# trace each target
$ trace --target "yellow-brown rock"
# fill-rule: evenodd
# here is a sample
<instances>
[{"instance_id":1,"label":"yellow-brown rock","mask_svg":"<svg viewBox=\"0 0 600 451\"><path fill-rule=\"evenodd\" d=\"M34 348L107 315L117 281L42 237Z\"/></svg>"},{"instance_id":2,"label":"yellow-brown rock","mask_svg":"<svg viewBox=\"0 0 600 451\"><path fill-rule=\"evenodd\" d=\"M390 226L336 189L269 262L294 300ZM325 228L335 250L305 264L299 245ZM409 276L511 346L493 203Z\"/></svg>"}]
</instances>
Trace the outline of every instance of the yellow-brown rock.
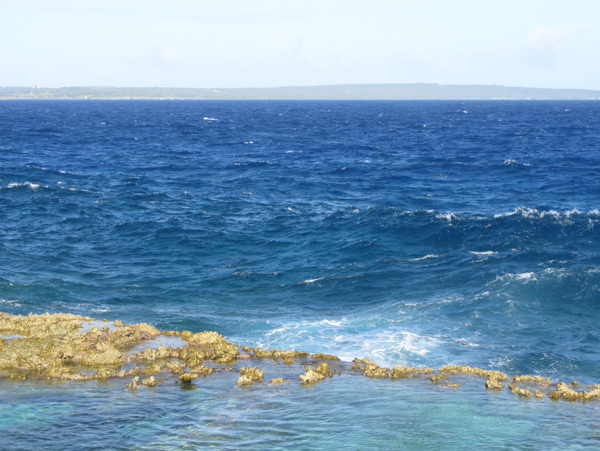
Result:
<instances>
[{"instance_id":1,"label":"yellow-brown rock","mask_svg":"<svg viewBox=\"0 0 600 451\"><path fill-rule=\"evenodd\" d=\"M395 379L418 375L427 375L433 373L433 368L419 368L401 365L396 365L392 367L391 375L390 377Z\"/></svg>"},{"instance_id":2,"label":"yellow-brown rock","mask_svg":"<svg viewBox=\"0 0 600 451\"><path fill-rule=\"evenodd\" d=\"M489 379L487 380L486 381L486 388L491 389L499 389L503 388L504 385L499 381L496 379Z\"/></svg>"},{"instance_id":3,"label":"yellow-brown rock","mask_svg":"<svg viewBox=\"0 0 600 451\"><path fill-rule=\"evenodd\" d=\"M72 314L13 315L0 312L0 358L0 378L23 379L43 379L50 378L75 381L103 380L111 378L135 377L126 387L134 390L140 385L155 387L160 380L159 375L169 376L184 384L213 373L219 374L234 369L237 364L227 368L217 365L243 359L251 364L260 359L282 359L285 364L292 365L298 359L313 359L320 362L313 367L304 366L305 373L299 376L302 384L309 384L334 376L328 361L335 361L336 371L392 380L407 378L419 378L450 387L460 387L451 381L458 375L461 382L471 376L485 377L485 386L490 389L501 389L509 377L502 372L461 365L447 365L437 369L397 365L387 369L368 359L355 359L351 367L334 355L288 350L254 348L230 343L216 332L169 331L161 333L165 336L179 336L188 343L181 347L155 346L148 342L161 335L157 328L145 323L125 324L119 320L111 322ZM587 402L600 399L600 385L581 385L574 380L571 384L559 383L548 395L550 399ZM542 398L546 396L541 390L534 390L534 385L545 387L551 384L550 379L540 376L514 375L508 389L523 398ZM238 385L249 385L264 378L264 373L255 366L241 366ZM290 383L281 376L272 378L271 384ZM272 367L274 372L283 368L275 362ZM134 353L143 343L147 344L146 348ZM576 391L577 387L586 387L588 391ZM150 376L140 381L140 375ZM91 329L84 332L84 326Z\"/></svg>"},{"instance_id":4,"label":"yellow-brown rock","mask_svg":"<svg viewBox=\"0 0 600 451\"><path fill-rule=\"evenodd\" d=\"M302 384L308 384L316 382L324 379L325 377L324 375L312 369L307 366L305 366L305 373L298 376L302 380Z\"/></svg>"},{"instance_id":5,"label":"yellow-brown rock","mask_svg":"<svg viewBox=\"0 0 600 451\"><path fill-rule=\"evenodd\" d=\"M317 359L321 359L334 360L339 361L340 359L340 358L334 355L325 354L321 353L316 353L318 354L314 354L310 357Z\"/></svg>"},{"instance_id":6,"label":"yellow-brown rock","mask_svg":"<svg viewBox=\"0 0 600 451\"><path fill-rule=\"evenodd\" d=\"M82 364L87 366L108 365L115 365L121 363L121 352L112 345L100 342L96 346L96 352L92 352L84 353L82 360Z\"/></svg>"},{"instance_id":7,"label":"yellow-brown rock","mask_svg":"<svg viewBox=\"0 0 600 451\"><path fill-rule=\"evenodd\" d=\"M126 384L127 388L132 389L136 389L138 384L137 384L139 380L139 376L136 376L131 382Z\"/></svg>"},{"instance_id":8,"label":"yellow-brown rock","mask_svg":"<svg viewBox=\"0 0 600 451\"><path fill-rule=\"evenodd\" d=\"M246 367L242 366L240 369L240 377L237 382L238 385L252 385L253 382L263 380L264 372L257 367Z\"/></svg>"},{"instance_id":9,"label":"yellow-brown rock","mask_svg":"<svg viewBox=\"0 0 600 451\"><path fill-rule=\"evenodd\" d=\"M549 378L538 376L521 375L521 376L517 375L513 375L513 380L516 382L530 382L545 386L550 385L551 382Z\"/></svg>"},{"instance_id":10,"label":"yellow-brown rock","mask_svg":"<svg viewBox=\"0 0 600 451\"><path fill-rule=\"evenodd\" d=\"M499 371L491 370L485 370L480 368L467 366L463 365L448 365L440 367L438 371L449 374L456 374L475 375L487 378L488 379L505 380L509 380L508 375Z\"/></svg>"},{"instance_id":11,"label":"yellow-brown rock","mask_svg":"<svg viewBox=\"0 0 600 451\"><path fill-rule=\"evenodd\" d=\"M155 387L159 380L155 379L155 377L154 376L150 376L149 378L144 379L139 383L142 385L149 387Z\"/></svg>"},{"instance_id":12,"label":"yellow-brown rock","mask_svg":"<svg viewBox=\"0 0 600 451\"><path fill-rule=\"evenodd\" d=\"M303 384L313 383L322 380L327 376L332 378L333 372L327 363L328 362L322 362L314 368L311 368L305 365L305 373L299 376Z\"/></svg>"},{"instance_id":13,"label":"yellow-brown rock","mask_svg":"<svg viewBox=\"0 0 600 451\"><path fill-rule=\"evenodd\" d=\"M198 378L199 376L197 373L193 372L186 372L181 374L177 380L179 382L183 382L188 383Z\"/></svg>"}]
</instances>

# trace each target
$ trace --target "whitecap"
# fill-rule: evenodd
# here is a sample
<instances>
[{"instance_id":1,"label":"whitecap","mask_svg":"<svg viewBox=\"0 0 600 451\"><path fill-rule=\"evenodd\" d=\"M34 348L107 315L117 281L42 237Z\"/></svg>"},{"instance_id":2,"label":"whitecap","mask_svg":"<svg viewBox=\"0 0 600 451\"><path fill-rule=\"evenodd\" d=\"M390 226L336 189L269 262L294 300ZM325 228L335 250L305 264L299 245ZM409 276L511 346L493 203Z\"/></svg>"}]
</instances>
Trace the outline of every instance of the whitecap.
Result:
<instances>
[{"instance_id":1,"label":"whitecap","mask_svg":"<svg viewBox=\"0 0 600 451\"><path fill-rule=\"evenodd\" d=\"M305 280L298 283L299 284L311 284L317 281L322 280L326 277L319 277L321 278L309 279Z\"/></svg>"},{"instance_id":2,"label":"whitecap","mask_svg":"<svg viewBox=\"0 0 600 451\"><path fill-rule=\"evenodd\" d=\"M504 283L509 283L515 281L519 281L527 283L528 282L537 282L538 280L534 272L525 272L523 273L507 273L503 275L498 275L494 280L490 282L485 285L487 287L496 284L497 282Z\"/></svg>"},{"instance_id":3,"label":"whitecap","mask_svg":"<svg viewBox=\"0 0 600 451\"><path fill-rule=\"evenodd\" d=\"M520 215L524 218L529 219L536 219L540 218L551 217L556 219L569 218L573 216L582 213L576 209L569 210L563 213L556 210L543 210L541 211L535 208L522 206L516 208L510 212L495 214L493 218L511 217L509 216Z\"/></svg>"},{"instance_id":4,"label":"whitecap","mask_svg":"<svg viewBox=\"0 0 600 451\"><path fill-rule=\"evenodd\" d=\"M460 219L458 215L452 212L448 212L450 213L440 214L436 215L436 218L441 219L445 219L449 222Z\"/></svg>"},{"instance_id":5,"label":"whitecap","mask_svg":"<svg viewBox=\"0 0 600 451\"><path fill-rule=\"evenodd\" d=\"M36 190L40 188L40 184L32 183L27 181L27 182L22 183L12 182L7 185L7 188L12 189L12 188L23 187L28 187L33 190Z\"/></svg>"},{"instance_id":6,"label":"whitecap","mask_svg":"<svg viewBox=\"0 0 600 451\"><path fill-rule=\"evenodd\" d=\"M509 166L512 167L521 166L528 167L532 165L528 163L521 163L519 162L515 159L508 159L503 162L504 167L505 166Z\"/></svg>"},{"instance_id":7,"label":"whitecap","mask_svg":"<svg viewBox=\"0 0 600 451\"><path fill-rule=\"evenodd\" d=\"M433 258L438 258L439 256L435 254L429 254L422 257L411 259L409 260L412 261L418 261Z\"/></svg>"},{"instance_id":8,"label":"whitecap","mask_svg":"<svg viewBox=\"0 0 600 451\"><path fill-rule=\"evenodd\" d=\"M467 347L479 347L480 345L476 343L473 343L464 338L459 338L455 340L460 346Z\"/></svg>"},{"instance_id":9,"label":"whitecap","mask_svg":"<svg viewBox=\"0 0 600 451\"><path fill-rule=\"evenodd\" d=\"M515 279L518 280L538 280L535 278L535 274L532 272L525 272L527 273L514 274Z\"/></svg>"},{"instance_id":10,"label":"whitecap","mask_svg":"<svg viewBox=\"0 0 600 451\"><path fill-rule=\"evenodd\" d=\"M562 216L563 215L559 212L554 210L547 210L549 211L544 211L540 213L540 217L543 218L547 216L548 216L552 217L556 219L560 219Z\"/></svg>"},{"instance_id":11,"label":"whitecap","mask_svg":"<svg viewBox=\"0 0 600 451\"><path fill-rule=\"evenodd\" d=\"M15 306L22 306L22 304L15 300L0 299L0 304L7 304ZM9 286L13 286L11 282Z\"/></svg>"},{"instance_id":12,"label":"whitecap","mask_svg":"<svg viewBox=\"0 0 600 451\"><path fill-rule=\"evenodd\" d=\"M469 253L480 256L486 256L495 255L499 253L495 251L468 251Z\"/></svg>"}]
</instances>

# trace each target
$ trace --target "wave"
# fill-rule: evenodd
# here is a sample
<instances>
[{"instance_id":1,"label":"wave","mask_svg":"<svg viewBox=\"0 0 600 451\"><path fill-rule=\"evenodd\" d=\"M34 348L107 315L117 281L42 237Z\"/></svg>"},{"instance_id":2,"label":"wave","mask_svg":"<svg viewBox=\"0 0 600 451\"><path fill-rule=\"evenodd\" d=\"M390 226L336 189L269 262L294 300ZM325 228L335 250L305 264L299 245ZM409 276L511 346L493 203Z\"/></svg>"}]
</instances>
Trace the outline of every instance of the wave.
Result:
<instances>
[{"instance_id":1,"label":"wave","mask_svg":"<svg viewBox=\"0 0 600 451\"><path fill-rule=\"evenodd\" d=\"M470 253L479 256L487 256L496 255L499 253L495 251L467 251Z\"/></svg>"},{"instance_id":2,"label":"wave","mask_svg":"<svg viewBox=\"0 0 600 451\"><path fill-rule=\"evenodd\" d=\"M439 257L439 255L433 254L428 254L424 256L416 258L410 259L410 261L420 261L428 259L437 258Z\"/></svg>"},{"instance_id":3,"label":"wave","mask_svg":"<svg viewBox=\"0 0 600 451\"><path fill-rule=\"evenodd\" d=\"M516 167L520 167L518 166L525 167L529 167L532 165L528 163L521 163L519 162L515 159L508 159L503 162L503 166Z\"/></svg>"},{"instance_id":4,"label":"wave","mask_svg":"<svg viewBox=\"0 0 600 451\"><path fill-rule=\"evenodd\" d=\"M33 190L37 190L42 186L38 183L33 183L28 181L20 183L18 182L11 182L6 185L6 189L10 189L21 188L25 187L30 189Z\"/></svg>"},{"instance_id":5,"label":"wave","mask_svg":"<svg viewBox=\"0 0 600 451\"><path fill-rule=\"evenodd\" d=\"M539 210L535 208L522 206L516 208L512 211L493 215L496 218L518 216L529 219L548 218L553 218L559 220L580 217L600 218L600 210L596 209L587 212L583 212L577 209L573 209L562 211L552 209L548 210Z\"/></svg>"},{"instance_id":6,"label":"wave","mask_svg":"<svg viewBox=\"0 0 600 451\"><path fill-rule=\"evenodd\" d=\"M316 352L320 349L338 356L341 360L350 361L358 356L371 359L384 364L398 364L419 361L439 345L440 340L436 337L420 335L409 330L402 330L399 326L391 328L382 326L386 321L376 318L368 320L343 318L338 320L331 320L327 319L287 323L279 325L264 334L264 338L260 339L259 346L266 348L279 347L305 350L309 352Z\"/></svg>"}]
</instances>

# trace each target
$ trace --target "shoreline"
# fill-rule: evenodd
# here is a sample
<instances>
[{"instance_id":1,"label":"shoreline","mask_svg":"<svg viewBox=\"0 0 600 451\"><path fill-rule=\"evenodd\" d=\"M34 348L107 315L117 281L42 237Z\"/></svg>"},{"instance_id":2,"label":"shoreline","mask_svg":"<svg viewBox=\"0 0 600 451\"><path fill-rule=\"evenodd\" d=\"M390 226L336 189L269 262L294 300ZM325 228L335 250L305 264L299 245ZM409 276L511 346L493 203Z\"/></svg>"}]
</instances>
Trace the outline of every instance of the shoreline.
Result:
<instances>
[{"instance_id":1,"label":"shoreline","mask_svg":"<svg viewBox=\"0 0 600 451\"><path fill-rule=\"evenodd\" d=\"M216 89L196 88L142 87L61 87L57 88L29 86L0 87L0 100L140 100L144 99L149 100L456 100L460 101L473 100L600 100L600 90L511 87L492 85L444 85L421 83L409 84L297 86L266 88L220 88Z\"/></svg>"}]
</instances>

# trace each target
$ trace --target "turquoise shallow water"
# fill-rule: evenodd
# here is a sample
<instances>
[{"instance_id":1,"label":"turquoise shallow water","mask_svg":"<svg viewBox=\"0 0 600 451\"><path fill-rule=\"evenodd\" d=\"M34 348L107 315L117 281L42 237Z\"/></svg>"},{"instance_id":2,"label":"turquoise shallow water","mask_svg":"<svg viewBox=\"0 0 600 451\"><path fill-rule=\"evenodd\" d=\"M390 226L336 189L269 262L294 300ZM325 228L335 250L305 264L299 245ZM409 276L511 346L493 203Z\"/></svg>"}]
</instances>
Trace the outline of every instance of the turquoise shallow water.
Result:
<instances>
[{"instance_id":1,"label":"turquoise shallow water","mask_svg":"<svg viewBox=\"0 0 600 451\"><path fill-rule=\"evenodd\" d=\"M199 449L211 447L219 449L361 449L365 447L403 449L462 449L485 446L491 449L565 449L594 448L598 446L600 418L597 402L588 404L521 399L507 392L495 393L475 385L452 389L434 386L428 381L395 381L345 376L308 387L300 387L295 383L278 386L256 384L250 388L236 387L237 373L229 378L209 377L192 390L181 390L177 384L159 386L154 390L143 388L134 393L125 390L122 381L103 383L2 383L2 391L11 391L11 400L2 399L3 415L1 423L4 449L27 449L58 448L58 442L65 449Z\"/></svg>"},{"instance_id":2,"label":"turquoise shallow water","mask_svg":"<svg viewBox=\"0 0 600 451\"><path fill-rule=\"evenodd\" d=\"M514 374L539 374L555 381L599 383L600 191L599 102L400 102L2 101L0 113L0 310L15 314L69 312L131 323L145 321L161 329L215 330L237 344L335 354L346 360L367 357L383 365L439 366L459 363ZM597 401L585 404L521 399L507 392L496 393L468 384L459 389L440 388L427 381L382 381L346 375L302 388L295 372L290 385L236 387L237 375L202 379L192 391L170 383L132 393L120 381L73 383L0 381L1 430L6 449L70 449L83 440L92 447L121 449L218 448L401 448L464 449L468 447L558 449L597 446Z\"/></svg>"}]
</instances>

